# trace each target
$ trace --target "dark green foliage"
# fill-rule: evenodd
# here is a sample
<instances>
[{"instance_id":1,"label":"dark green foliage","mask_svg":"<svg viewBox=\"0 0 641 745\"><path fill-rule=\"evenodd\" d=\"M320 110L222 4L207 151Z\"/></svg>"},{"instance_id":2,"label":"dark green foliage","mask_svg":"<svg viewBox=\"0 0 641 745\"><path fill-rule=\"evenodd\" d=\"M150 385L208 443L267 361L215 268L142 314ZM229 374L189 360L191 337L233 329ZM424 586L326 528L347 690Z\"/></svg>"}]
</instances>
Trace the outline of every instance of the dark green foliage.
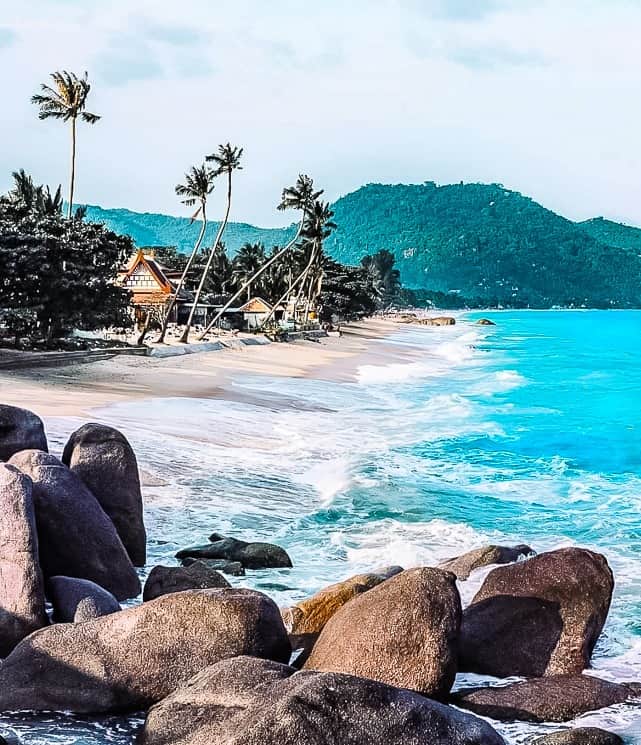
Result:
<instances>
[{"instance_id":1,"label":"dark green foliage","mask_svg":"<svg viewBox=\"0 0 641 745\"><path fill-rule=\"evenodd\" d=\"M330 258L325 257L323 265L324 275L319 304L321 321L352 320L368 316L375 312L379 298L370 272L362 266L356 267L341 264Z\"/></svg>"},{"instance_id":2,"label":"dark green foliage","mask_svg":"<svg viewBox=\"0 0 641 745\"><path fill-rule=\"evenodd\" d=\"M633 251L638 254L641 254L641 228L634 227L608 220L602 217L600 217L578 223L578 226L590 235L590 236L604 244Z\"/></svg>"},{"instance_id":3,"label":"dark green foliage","mask_svg":"<svg viewBox=\"0 0 641 745\"><path fill-rule=\"evenodd\" d=\"M267 260L264 245L260 243L251 244L247 243L239 250L232 263L232 272L233 280L237 289L241 286L251 277L255 274L258 270ZM263 278L261 275L253 284L247 287L247 301L253 296L261 295L264 291Z\"/></svg>"},{"instance_id":4,"label":"dark green foliage","mask_svg":"<svg viewBox=\"0 0 641 745\"><path fill-rule=\"evenodd\" d=\"M372 283L379 297L379 305L384 308L391 306L398 302L400 298L401 283L400 278L400 272L395 266L396 260L394 254L386 249L383 249L374 254L362 257L361 264L371 276Z\"/></svg>"},{"instance_id":5,"label":"dark green foliage","mask_svg":"<svg viewBox=\"0 0 641 745\"><path fill-rule=\"evenodd\" d=\"M15 189L5 197L0 197L0 322L14 339L26 336L33 340L51 341L62 336L73 328L92 329L108 326L129 326L128 293L112 284L117 270L131 253L133 248L130 240L106 230L103 226L74 218L68 220L62 216L60 199L56 210L47 199L24 200L20 194L20 182L17 178ZM49 195L48 190L41 190L41 194Z\"/></svg>"},{"instance_id":6,"label":"dark green foliage","mask_svg":"<svg viewBox=\"0 0 641 745\"><path fill-rule=\"evenodd\" d=\"M549 307L554 306L628 307L641 305L641 258L631 252L601 243L580 226L553 213L532 200L499 185L463 184L438 187L429 181L422 185L369 185L339 200L333 207L338 228L326 242L326 252L341 261L356 265L363 256L386 247L395 254L404 285L448 293L453 291L482 305Z\"/></svg>"},{"instance_id":7,"label":"dark green foliage","mask_svg":"<svg viewBox=\"0 0 641 745\"><path fill-rule=\"evenodd\" d=\"M201 225L186 218L157 214L133 212L125 209L105 209L95 206L87 206L87 219L96 222L104 223L107 228L122 235L129 235L137 246L160 245L175 245L181 253L190 253L195 243ZM296 225L287 228L265 229L242 223L229 222L225 231L225 240L229 256L234 256L245 243L262 243L267 246L284 245L293 237L296 231ZM208 223L203 245L212 246L220 223L215 221Z\"/></svg>"}]
</instances>

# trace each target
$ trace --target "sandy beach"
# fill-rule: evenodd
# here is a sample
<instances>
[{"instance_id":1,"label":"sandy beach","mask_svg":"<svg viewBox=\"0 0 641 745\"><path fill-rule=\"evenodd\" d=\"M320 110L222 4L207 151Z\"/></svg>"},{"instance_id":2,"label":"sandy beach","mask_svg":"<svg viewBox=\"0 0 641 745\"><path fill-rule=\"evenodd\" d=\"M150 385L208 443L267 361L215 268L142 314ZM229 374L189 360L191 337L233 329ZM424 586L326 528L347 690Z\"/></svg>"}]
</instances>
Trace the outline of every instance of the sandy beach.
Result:
<instances>
[{"instance_id":1,"label":"sandy beach","mask_svg":"<svg viewBox=\"0 0 641 745\"><path fill-rule=\"evenodd\" d=\"M311 377L327 380L352 381L360 365L402 360L410 361L417 352L385 344L385 339L398 331L400 325L390 320L370 319L345 326L341 337L327 337L316 342L305 341L283 344L276 343L164 358L121 356L98 362L51 368L38 368L0 373L0 398L5 403L29 408L41 416L87 416L93 408L136 399L167 397L222 398L232 400L246 400L246 395L233 389L234 377L241 374L294 377Z\"/></svg>"}]
</instances>

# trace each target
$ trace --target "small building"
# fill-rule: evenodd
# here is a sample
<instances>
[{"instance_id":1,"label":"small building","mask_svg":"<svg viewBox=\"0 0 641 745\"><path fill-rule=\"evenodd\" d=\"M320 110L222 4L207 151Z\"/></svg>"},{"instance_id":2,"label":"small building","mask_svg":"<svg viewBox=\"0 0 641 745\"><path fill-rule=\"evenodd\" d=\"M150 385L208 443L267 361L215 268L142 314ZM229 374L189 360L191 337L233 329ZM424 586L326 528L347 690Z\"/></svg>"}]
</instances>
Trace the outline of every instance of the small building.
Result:
<instances>
[{"instance_id":1,"label":"small building","mask_svg":"<svg viewBox=\"0 0 641 745\"><path fill-rule=\"evenodd\" d=\"M249 331L259 330L272 310L272 306L260 297L254 297L241 306L227 309L223 315L221 325L240 330Z\"/></svg>"}]
</instances>

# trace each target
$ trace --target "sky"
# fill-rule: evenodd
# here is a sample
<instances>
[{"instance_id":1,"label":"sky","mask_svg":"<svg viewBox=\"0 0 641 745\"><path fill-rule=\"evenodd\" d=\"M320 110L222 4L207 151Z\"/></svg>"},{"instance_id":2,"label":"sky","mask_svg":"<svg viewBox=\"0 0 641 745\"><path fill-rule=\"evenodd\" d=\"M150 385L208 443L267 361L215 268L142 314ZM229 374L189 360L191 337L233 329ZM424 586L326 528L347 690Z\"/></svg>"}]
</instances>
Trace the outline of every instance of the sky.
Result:
<instances>
[{"instance_id":1,"label":"sky","mask_svg":"<svg viewBox=\"0 0 641 745\"><path fill-rule=\"evenodd\" d=\"M69 135L66 125L55 120L39 121L30 97L54 70L88 71L92 85L88 110L103 116L96 125L79 127L76 200L106 207L125 207L138 211L190 214L173 192L185 172L226 141L244 147L243 168L235 180L232 219L267 226L285 225L294 219L275 211L283 187L308 172L330 201L367 183L497 182L528 195L553 210L575 220L601 215L641 226L641 43L641 0L324 0L314 5L293 0L75 0L0 0L0 79L3 91L0 114L0 191L9 187L12 171L24 167L39 182L68 185ZM222 182L213 195L211 212L223 208L224 192Z\"/></svg>"}]
</instances>

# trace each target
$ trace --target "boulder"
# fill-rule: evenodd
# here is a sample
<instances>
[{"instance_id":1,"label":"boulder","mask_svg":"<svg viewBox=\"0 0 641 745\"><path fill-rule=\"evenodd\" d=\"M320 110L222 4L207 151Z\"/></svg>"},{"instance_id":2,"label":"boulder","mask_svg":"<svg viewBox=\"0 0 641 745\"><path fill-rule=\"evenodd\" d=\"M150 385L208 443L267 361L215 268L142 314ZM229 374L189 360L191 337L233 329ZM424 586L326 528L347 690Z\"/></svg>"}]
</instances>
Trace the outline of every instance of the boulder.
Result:
<instances>
[{"instance_id":1,"label":"boulder","mask_svg":"<svg viewBox=\"0 0 641 745\"><path fill-rule=\"evenodd\" d=\"M485 318L481 318L476 321L477 326L478 325L491 326L495 326L496 324L495 322L489 319Z\"/></svg>"},{"instance_id":2,"label":"boulder","mask_svg":"<svg viewBox=\"0 0 641 745\"><path fill-rule=\"evenodd\" d=\"M11 465L0 464L0 512L2 516L0 523L0 657L5 657L21 640L32 632L48 624L45 608L45 598L42 574L40 569L38 543L31 480Z\"/></svg>"},{"instance_id":3,"label":"boulder","mask_svg":"<svg viewBox=\"0 0 641 745\"><path fill-rule=\"evenodd\" d=\"M472 550L464 554L441 563L438 568L453 572L459 580L467 580L471 572L476 569L494 564L508 564L516 561L521 557L525 557L535 553L528 545L521 544L513 547L491 545Z\"/></svg>"},{"instance_id":4,"label":"boulder","mask_svg":"<svg viewBox=\"0 0 641 745\"><path fill-rule=\"evenodd\" d=\"M174 593L120 612L78 624L59 624L40 630L21 642L0 667L0 711L31 710L66 710L79 713L94 713L144 709L167 696L201 670L225 658L248 654L284 662L290 657L290 646L277 606L263 594L245 589L214 589Z\"/></svg>"},{"instance_id":5,"label":"boulder","mask_svg":"<svg viewBox=\"0 0 641 745\"><path fill-rule=\"evenodd\" d=\"M480 715L501 721L562 722L571 720L583 713L626 702L641 696L641 684L618 684L591 676L578 674L545 677L512 684L502 687L488 687L459 691L454 698L455 703Z\"/></svg>"},{"instance_id":6,"label":"boulder","mask_svg":"<svg viewBox=\"0 0 641 745\"><path fill-rule=\"evenodd\" d=\"M349 601L356 596L371 589L403 569L399 567L392 567L380 573L372 573L360 574L343 581L324 588L310 598L301 601L289 608L281 609L281 613L286 627L289 633L293 651L300 652L296 661L297 665L304 663L320 633L330 618Z\"/></svg>"},{"instance_id":7,"label":"boulder","mask_svg":"<svg viewBox=\"0 0 641 745\"><path fill-rule=\"evenodd\" d=\"M0 461L8 461L14 453L28 449L48 451L48 446L43 423L41 419L31 411L17 407L0 404Z\"/></svg>"},{"instance_id":8,"label":"boulder","mask_svg":"<svg viewBox=\"0 0 641 745\"><path fill-rule=\"evenodd\" d=\"M448 694L455 677L457 665L457 644L461 615L461 604L453 574L432 568L420 568L405 571L350 600L327 621L304 668L327 672L337 672L370 678L387 684L410 689L434 698L443 698Z\"/></svg>"},{"instance_id":9,"label":"boulder","mask_svg":"<svg viewBox=\"0 0 641 745\"><path fill-rule=\"evenodd\" d=\"M527 560L492 570L464 614L461 629L459 669L498 677L576 674L588 667L592 651L606 620L613 589L613 576L606 560L602 555L581 548L567 548L545 553Z\"/></svg>"},{"instance_id":10,"label":"boulder","mask_svg":"<svg viewBox=\"0 0 641 745\"><path fill-rule=\"evenodd\" d=\"M440 317L424 318L419 321L422 325L433 326L447 326L456 324L456 319L453 317L449 317L444 316Z\"/></svg>"},{"instance_id":11,"label":"boulder","mask_svg":"<svg viewBox=\"0 0 641 745\"><path fill-rule=\"evenodd\" d=\"M82 426L71 435L63 451L62 461L80 478L93 494L112 521L134 565L141 567L146 564L146 534L143 517L143 504L138 467L136 457L128 441L122 433L112 427L95 423L89 423Z\"/></svg>"},{"instance_id":12,"label":"boulder","mask_svg":"<svg viewBox=\"0 0 641 745\"><path fill-rule=\"evenodd\" d=\"M292 568L292 562L285 550L274 544L254 542L250 543L215 533L210 536L210 543L205 545L191 547L181 550L176 554L176 558L181 559L189 558L226 560L240 562L243 567L250 569L275 568Z\"/></svg>"},{"instance_id":13,"label":"boulder","mask_svg":"<svg viewBox=\"0 0 641 745\"><path fill-rule=\"evenodd\" d=\"M623 740L617 735L597 728L585 727L577 728L553 733L544 736L533 741L532 745L623 745Z\"/></svg>"},{"instance_id":14,"label":"boulder","mask_svg":"<svg viewBox=\"0 0 641 745\"><path fill-rule=\"evenodd\" d=\"M191 557L186 557L181 562L182 566L188 567L197 562L199 562L207 566L211 569L233 576L245 576L246 573L244 568L240 562L235 561L211 559L198 559Z\"/></svg>"},{"instance_id":15,"label":"boulder","mask_svg":"<svg viewBox=\"0 0 641 745\"><path fill-rule=\"evenodd\" d=\"M88 579L105 588L119 600L137 596L141 591L139 579L113 524L100 505L78 476L52 455L33 449L14 454L10 462L29 476L32 480L40 553L40 561L45 579L57 575Z\"/></svg>"},{"instance_id":16,"label":"boulder","mask_svg":"<svg viewBox=\"0 0 641 745\"><path fill-rule=\"evenodd\" d=\"M53 607L53 621L63 623L80 622L117 612L121 610L119 603L112 594L95 583L88 580L62 576L53 576L47 582L47 595Z\"/></svg>"},{"instance_id":17,"label":"boulder","mask_svg":"<svg viewBox=\"0 0 641 745\"><path fill-rule=\"evenodd\" d=\"M0 734L0 745L21 745L22 743L18 736L14 733L3 731Z\"/></svg>"},{"instance_id":18,"label":"boulder","mask_svg":"<svg viewBox=\"0 0 641 745\"><path fill-rule=\"evenodd\" d=\"M502 745L504 741L488 724L479 719L411 692L365 679L337 673L297 672L287 666L239 656L208 668L151 709L140 737L141 745L279 745L293 745L329 743L359 745Z\"/></svg>"},{"instance_id":19,"label":"boulder","mask_svg":"<svg viewBox=\"0 0 641 745\"><path fill-rule=\"evenodd\" d=\"M203 562L197 561L188 567L175 567L155 566L151 571L148 577L143 590L143 601L148 601L167 594L188 590L215 588L229 588L231 584L218 572L211 569Z\"/></svg>"}]
</instances>

